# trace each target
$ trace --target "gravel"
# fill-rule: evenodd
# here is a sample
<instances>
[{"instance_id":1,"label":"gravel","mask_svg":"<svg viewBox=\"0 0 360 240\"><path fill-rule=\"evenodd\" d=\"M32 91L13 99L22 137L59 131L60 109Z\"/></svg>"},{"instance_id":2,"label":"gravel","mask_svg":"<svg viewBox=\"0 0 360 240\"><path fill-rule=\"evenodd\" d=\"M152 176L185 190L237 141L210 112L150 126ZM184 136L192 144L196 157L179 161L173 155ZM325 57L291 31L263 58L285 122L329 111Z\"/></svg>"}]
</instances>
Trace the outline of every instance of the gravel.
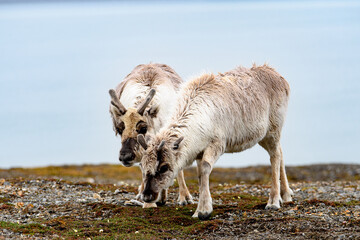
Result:
<instances>
[{"instance_id":1,"label":"gravel","mask_svg":"<svg viewBox=\"0 0 360 240\"><path fill-rule=\"evenodd\" d=\"M294 192L294 201L283 205L279 211L264 211L265 204L257 206L249 210L237 210L235 202L227 202L225 206L234 206L234 210L217 215L215 210L211 220L218 220L221 224L213 230L208 229L189 237L194 238L219 239L313 239L360 239L360 192L358 188L360 181L332 181L292 182L290 186ZM99 202L121 206L125 206L125 202L135 198L136 192L127 191L120 185L116 186L115 190L96 190L91 179L88 184L64 181L57 179L41 179L3 178L0 182L0 199L4 199L2 204L0 201L0 221L24 224L34 223L33 219L40 219L49 220L67 216L79 219L88 219L91 211L90 204ZM270 189L269 185L240 183L242 184L220 184L212 187L211 193L217 196L226 193L230 193L243 194L249 194L263 199L268 197ZM0 227L0 239L27 239L31 238L46 239L50 238L41 234L29 236ZM168 206L174 206L176 202L176 192L172 191L169 195ZM219 197L213 198L214 210L218 206L223 206L225 202ZM98 217L91 215L92 219L104 219L114 214L109 210ZM199 195L193 193L195 201ZM50 239L60 237L54 234ZM123 182L119 184L127 184Z\"/></svg>"}]
</instances>

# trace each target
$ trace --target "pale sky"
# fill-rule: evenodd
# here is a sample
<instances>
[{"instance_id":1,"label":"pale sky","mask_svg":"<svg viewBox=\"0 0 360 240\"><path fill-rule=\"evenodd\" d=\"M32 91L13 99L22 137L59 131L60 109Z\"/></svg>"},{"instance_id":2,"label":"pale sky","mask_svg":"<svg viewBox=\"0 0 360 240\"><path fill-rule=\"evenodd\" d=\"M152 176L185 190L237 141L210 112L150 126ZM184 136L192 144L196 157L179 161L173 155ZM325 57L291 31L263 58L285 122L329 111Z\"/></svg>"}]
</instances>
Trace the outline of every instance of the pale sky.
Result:
<instances>
[{"instance_id":1,"label":"pale sky","mask_svg":"<svg viewBox=\"0 0 360 240\"><path fill-rule=\"evenodd\" d=\"M291 95L287 118L283 132L282 142L286 165L299 165L317 163L360 163L359 139L360 65L360 3L349 1L309 1L275 2L230 1L154 3L142 2L135 3L111 2L68 3L0 4L0 168L75 164L117 163L120 141L113 133L108 108L109 100L108 89L114 87L138 64L152 62L166 63L172 67L186 80L205 71L224 72L240 65L249 67L254 62L261 64L266 62L277 69L290 83ZM267 153L258 146L239 154L227 154L221 157L215 166L244 166L270 163Z\"/></svg>"}]
</instances>

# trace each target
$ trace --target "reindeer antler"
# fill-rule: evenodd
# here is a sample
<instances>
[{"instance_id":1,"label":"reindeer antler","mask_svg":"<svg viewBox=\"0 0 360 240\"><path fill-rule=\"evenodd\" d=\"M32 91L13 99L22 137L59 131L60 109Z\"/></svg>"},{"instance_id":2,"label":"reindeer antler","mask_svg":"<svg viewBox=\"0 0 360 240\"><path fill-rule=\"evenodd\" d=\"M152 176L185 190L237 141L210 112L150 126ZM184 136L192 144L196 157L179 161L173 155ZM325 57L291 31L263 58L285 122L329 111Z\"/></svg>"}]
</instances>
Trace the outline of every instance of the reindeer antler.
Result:
<instances>
[{"instance_id":1,"label":"reindeer antler","mask_svg":"<svg viewBox=\"0 0 360 240\"><path fill-rule=\"evenodd\" d=\"M120 114L124 114L126 112L126 108L122 105L119 98L116 93L114 89L110 89L109 92L109 93L111 97L111 104L116 108L119 110Z\"/></svg>"},{"instance_id":2,"label":"reindeer antler","mask_svg":"<svg viewBox=\"0 0 360 240\"><path fill-rule=\"evenodd\" d=\"M165 143L165 139L164 141L163 139L159 145L158 144L157 151L161 151Z\"/></svg>"},{"instance_id":3,"label":"reindeer antler","mask_svg":"<svg viewBox=\"0 0 360 240\"><path fill-rule=\"evenodd\" d=\"M150 102L154 96L156 92L155 89L151 89L146 98L140 105L138 108L137 112L141 115L143 115L144 112L146 107L147 107Z\"/></svg>"}]
</instances>

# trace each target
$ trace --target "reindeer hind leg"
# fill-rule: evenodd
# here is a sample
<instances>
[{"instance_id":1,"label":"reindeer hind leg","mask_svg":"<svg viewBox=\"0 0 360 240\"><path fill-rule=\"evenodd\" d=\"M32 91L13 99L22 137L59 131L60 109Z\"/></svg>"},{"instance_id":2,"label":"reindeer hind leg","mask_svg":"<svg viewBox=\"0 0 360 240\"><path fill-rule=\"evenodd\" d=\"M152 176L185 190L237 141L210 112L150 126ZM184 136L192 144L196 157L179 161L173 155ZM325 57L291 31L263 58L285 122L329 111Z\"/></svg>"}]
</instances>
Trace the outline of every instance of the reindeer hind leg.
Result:
<instances>
[{"instance_id":1,"label":"reindeer hind leg","mask_svg":"<svg viewBox=\"0 0 360 240\"><path fill-rule=\"evenodd\" d=\"M261 146L269 153L270 157L272 177L270 194L268 202L266 206L266 209L276 210L280 208L280 203L282 200L280 194L280 176L281 154L281 149L279 141L279 137L275 135L276 136L266 136L263 140L259 142L260 147Z\"/></svg>"}]
</instances>

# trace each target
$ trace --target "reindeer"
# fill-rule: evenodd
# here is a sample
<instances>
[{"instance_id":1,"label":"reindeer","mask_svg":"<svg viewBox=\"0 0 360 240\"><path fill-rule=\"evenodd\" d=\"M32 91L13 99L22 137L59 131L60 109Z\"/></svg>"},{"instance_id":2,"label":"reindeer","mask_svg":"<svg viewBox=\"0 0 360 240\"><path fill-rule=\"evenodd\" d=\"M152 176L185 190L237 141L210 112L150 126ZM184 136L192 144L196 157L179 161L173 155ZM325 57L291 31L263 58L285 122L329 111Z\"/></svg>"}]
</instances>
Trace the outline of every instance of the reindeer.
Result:
<instances>
[{"instance_id":1,"label":"reindeer","mask_svg":"<svg viewBox=\"0 0 360 240\"><path fill-rule=\"evenodd\" d=\"M144 152L137 142L137 135L142 134L148 139L157 132L163 126L170 116L170 112L174 105L175 99L182 81L179 75L171 68L164 64L154 64L138 65L115 89L110 89L109 93L111 97L110 111L112 118L114 131L116 135L121 135L122 145L119 156L120 162L127 167L133 166L134 163L139 163ZM179 189L179 196L178 201L180 205L184 205L188 203L193 203L192 197L189 192L185 183L183 171L179 171L178 177ZM164 189L158 203L160 205L165 203L167 196L167 189ZM148 204L144 203L143 207L155 207L157 204ZM138 189L140 194L143 189L143 182ZM138 194L136 198L139 199L140 195Z\"/></svg>"},{"instance_id":2,"label":"reindeer","mask_svg":"<svg viewBox=\"0 0 360 240\"><path fill-rule=\"evenodd\" d=\"M213 209L209 186L209 176L215 163L223 153L241 152L252 147L257 143L265 149L270 155L272 174L272 181L270 195L265 209L279 209L281 201L287 202L292 200L292 191L289 187L286 175L280 142L281 131L284 121L287 108L290 88L287 81L272 68L266 65L260 66L253 65L250 69L239 67L231 71L216 76L212 74L205 74L187 83L180 92L176 108L168 125L161 130L149 143L142 135L138 135L138 142L146 151L141 161L144 185L141 197L144 201L150 203L157 200L162 189L168 188L171 184L178 171L192 164L196 158L199 181L199 199L197 208L193 216L203 220L209 218Z\"/></svg>"}]
</instances>

